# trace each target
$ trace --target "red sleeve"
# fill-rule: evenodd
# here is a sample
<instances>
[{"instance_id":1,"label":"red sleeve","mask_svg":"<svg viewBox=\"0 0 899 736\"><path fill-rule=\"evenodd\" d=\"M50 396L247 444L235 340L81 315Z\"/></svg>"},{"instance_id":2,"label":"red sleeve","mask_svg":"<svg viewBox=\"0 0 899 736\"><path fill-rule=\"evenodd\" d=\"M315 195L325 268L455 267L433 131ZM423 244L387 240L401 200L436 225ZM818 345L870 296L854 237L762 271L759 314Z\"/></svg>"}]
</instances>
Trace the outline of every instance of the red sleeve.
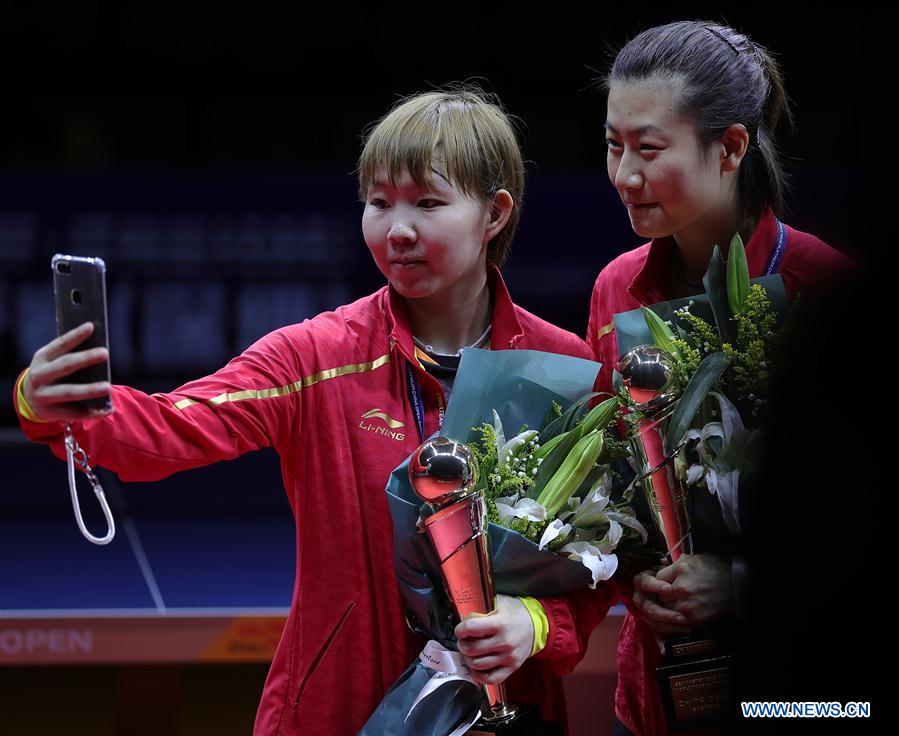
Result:
<instances>
[{"instance_id":1,"label":"red sleeve","mask_svg":"<svg viewBox=\"0 0 899 736\"><path fill-rule=\"evenodd\" d=\"M549 622L549 630L546 646L534 658L544 661L556 675L562 676L572 672L585 655L590 637L593 631L604 619L608 611L618 598L617 585L611 580L598 584L596 590L586 587L563 596L538 598L545 611Z\"/></svg>"},{"instance_id":2,"label":"red sleeve","mask_svg":"<svg viewBox=\"0 0 899 736\"><path fill-rule=\"evenodd\" d=\"M149 395L125 386L113 386L114 413L104 418L73 423L73 433L77 441L88 453L92 463L114 471L124 481L147 481L160 479L179 471L237 457L249 451L279 444L289 432L300 412L302 371L299 366L296 344L290 338L292 327L269 334L214 374L188 383L173 392ZM20 424L28 439L48 444L58 457L65 458L62 422L36 423L20 417Z\"/></svg>"}]
</instances>

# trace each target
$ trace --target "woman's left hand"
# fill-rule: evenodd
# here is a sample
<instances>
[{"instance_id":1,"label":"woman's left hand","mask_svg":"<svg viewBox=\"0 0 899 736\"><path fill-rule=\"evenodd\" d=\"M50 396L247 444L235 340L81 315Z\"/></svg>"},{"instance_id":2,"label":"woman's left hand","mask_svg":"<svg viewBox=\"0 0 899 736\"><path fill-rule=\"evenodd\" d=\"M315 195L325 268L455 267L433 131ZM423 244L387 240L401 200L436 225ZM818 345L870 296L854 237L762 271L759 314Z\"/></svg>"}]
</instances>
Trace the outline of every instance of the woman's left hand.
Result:
<instances>
[{"instance_id":1,"label":"woman's left hand","mask_svg":"<svg viewBox=\"0 0 899 736\"><path fill-rule=\"evenodd\" d=\"M471 671L472 677L481 684L496 684L502 682L518 669L530 655L533 647L534 628L531 616L524 604L516 597L497 595L497 611L488 615L468 617L454 628L459 642L459 649Z\"/></svg>"},{"instance_id":2,"label":"woman's left hand","mask_svg":"<svg viewBox=\"0 0 899 736\"><path fill-rule=\"evenodd\" d=\"M695 626L728 616L733 609L733 603L731 583L731 566L729 561L711 553L703 553L694 555L683 555L674 563L656 572L656 578L671 585L671 591L659 594L659 598L667 607L683 614L691 625Z\"/></svg>"}]
</instances>

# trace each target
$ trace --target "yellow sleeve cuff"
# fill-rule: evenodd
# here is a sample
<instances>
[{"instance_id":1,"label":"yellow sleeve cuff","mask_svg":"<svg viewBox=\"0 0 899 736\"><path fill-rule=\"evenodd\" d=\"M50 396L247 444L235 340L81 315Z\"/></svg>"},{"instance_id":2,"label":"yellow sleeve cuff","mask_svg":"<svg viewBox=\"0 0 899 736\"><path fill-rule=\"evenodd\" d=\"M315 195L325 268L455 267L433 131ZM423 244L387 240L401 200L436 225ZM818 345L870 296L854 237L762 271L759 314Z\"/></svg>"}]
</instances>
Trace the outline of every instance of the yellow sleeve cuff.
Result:
<instances>
[{"instance_id":1,"label":"yellow sleeve cuff","mask_svg":"<svg viewBox=\"0 0 899 736\"><path fill-rule=\"evenodd\" d=\"M25 377L28 372L27 368L20 376L16 385L16 400L18 410L22 417L31 422L40 423L46 423L45 420L40 419L33 411L26 399L23 392L23 386Z\"/></svg>"},{"instance_id":2,"label":"yellow sleeve cuff","mask_svg":"<svg viewBox=\"0 0 899 736\"><path fill-rule=\"evenodd\" d=\"M545 648L547 642L549 631L549 623L545 611L540 603L537 599L530 597L520 597L519 599L523 603L531 617L534 629L534 636L532 650L530 656L534 656Z\"/></svg>"}]
</instances>

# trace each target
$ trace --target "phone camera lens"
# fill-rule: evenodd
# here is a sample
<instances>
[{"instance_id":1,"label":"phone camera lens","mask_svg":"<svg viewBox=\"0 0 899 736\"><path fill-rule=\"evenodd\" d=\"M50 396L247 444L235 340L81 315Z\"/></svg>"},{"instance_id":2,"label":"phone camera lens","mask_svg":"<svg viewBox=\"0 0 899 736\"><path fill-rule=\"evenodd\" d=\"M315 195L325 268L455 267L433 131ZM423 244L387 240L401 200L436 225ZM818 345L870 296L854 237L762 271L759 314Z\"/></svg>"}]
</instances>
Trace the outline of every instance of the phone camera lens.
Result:
<instances>
[{"instance_id":1,"label":"phone camera lens","mask_svg":"<svg viewBox=\"0 0 899 736\"><path fill-rule=\"evenodd\" d=\"M64 261L59 261L56 265L56 269L58 273L67 275L71 273L71 263Z\"/></svg>"}]
</instances>

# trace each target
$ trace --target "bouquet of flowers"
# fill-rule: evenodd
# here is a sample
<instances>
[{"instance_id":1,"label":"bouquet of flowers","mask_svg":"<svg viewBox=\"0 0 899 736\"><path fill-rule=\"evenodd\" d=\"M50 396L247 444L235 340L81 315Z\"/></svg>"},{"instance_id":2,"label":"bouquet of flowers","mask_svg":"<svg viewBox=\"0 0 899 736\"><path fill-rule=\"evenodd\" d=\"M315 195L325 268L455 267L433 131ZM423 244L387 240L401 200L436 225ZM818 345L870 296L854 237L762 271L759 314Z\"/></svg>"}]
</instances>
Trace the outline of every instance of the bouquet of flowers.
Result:
<instances>
[{"instance_id":1,"label":"bouquet of flowers","mask_svg":"<svg viewBox=\"0 0 899 736\"><path fill-rule=\"evenodd\" d=\"M618 564L616 554L631 545L639 546L646 537L625 496L616 489L611 461L628 453L605 429L617 415L619 403L615 396L587 411L599 365L593 361L534 351L487 351L468 349L464 352L440 435L468 444L479 462L479 480L488 507L490 544L496 593L538 597L564 594L609 579ZM407 608L407 618L412 628L443 647L454 649L455 616L443 588L439 563L427 540L418 530L420 502L409 483L408 459L392 473L387 489L394 530L395 568ZM413 663L396 682L364 728L362 734L387 733L444 736L476 719L484 692L467 680L434 670L426 656ZM428 707L414 708L424 696Z\"/></svg>"},{"instance_id":2,"label":"bouquet of flowers","mask_svg":"<svg viewBox=\"0 0 899 736\"><path fill-rule=\"evenodd\" d=\"M522 426L516 435L507 441L501 416L493 409L493 421L473 428L480 438L471 445L480 467L479 484L484 488L489 521L520 534L538 545L581 563L591 572L591 587L613 575L619 565L615 550L624 541L645 543L648 535L631 508L631 494L618 491L614 498L612 461L629 455L625 445L606 429L618 415L620 400L616 397L607 399L585 414L586 402L596 394L589 393L564 411L554 400L541 431Z\"/></svg>"},{"instance_id":3,"label":"bouquet of flowers","mask_svg":"<svg viewBox=\"0 0 899 736\"><path fill-rule=\"evenodd\" d=\"M704 278L705 294L691 299L669 302L615 316L616 328L620 320L619 347L622 353L638 342L651 342L666 353L673 370L673 383L682 393L665 425L664 450L673 461L675 478L683 485L704 487L718 499L724 521L732 534L740 531L737 492L740 475L754 468L759 440L758 426L766 411L769 374L784 343L790 320L783 285L779 275L750 282L743 242L737 234L732 241L726 264L716 246ZM642 415L629 393L622 389L620 375L615 377L619 397L633 409L626 420L632 425L639 423ZM644 329L635 328L635 313L639 313Z\"/></svg>"}]
</instances>

